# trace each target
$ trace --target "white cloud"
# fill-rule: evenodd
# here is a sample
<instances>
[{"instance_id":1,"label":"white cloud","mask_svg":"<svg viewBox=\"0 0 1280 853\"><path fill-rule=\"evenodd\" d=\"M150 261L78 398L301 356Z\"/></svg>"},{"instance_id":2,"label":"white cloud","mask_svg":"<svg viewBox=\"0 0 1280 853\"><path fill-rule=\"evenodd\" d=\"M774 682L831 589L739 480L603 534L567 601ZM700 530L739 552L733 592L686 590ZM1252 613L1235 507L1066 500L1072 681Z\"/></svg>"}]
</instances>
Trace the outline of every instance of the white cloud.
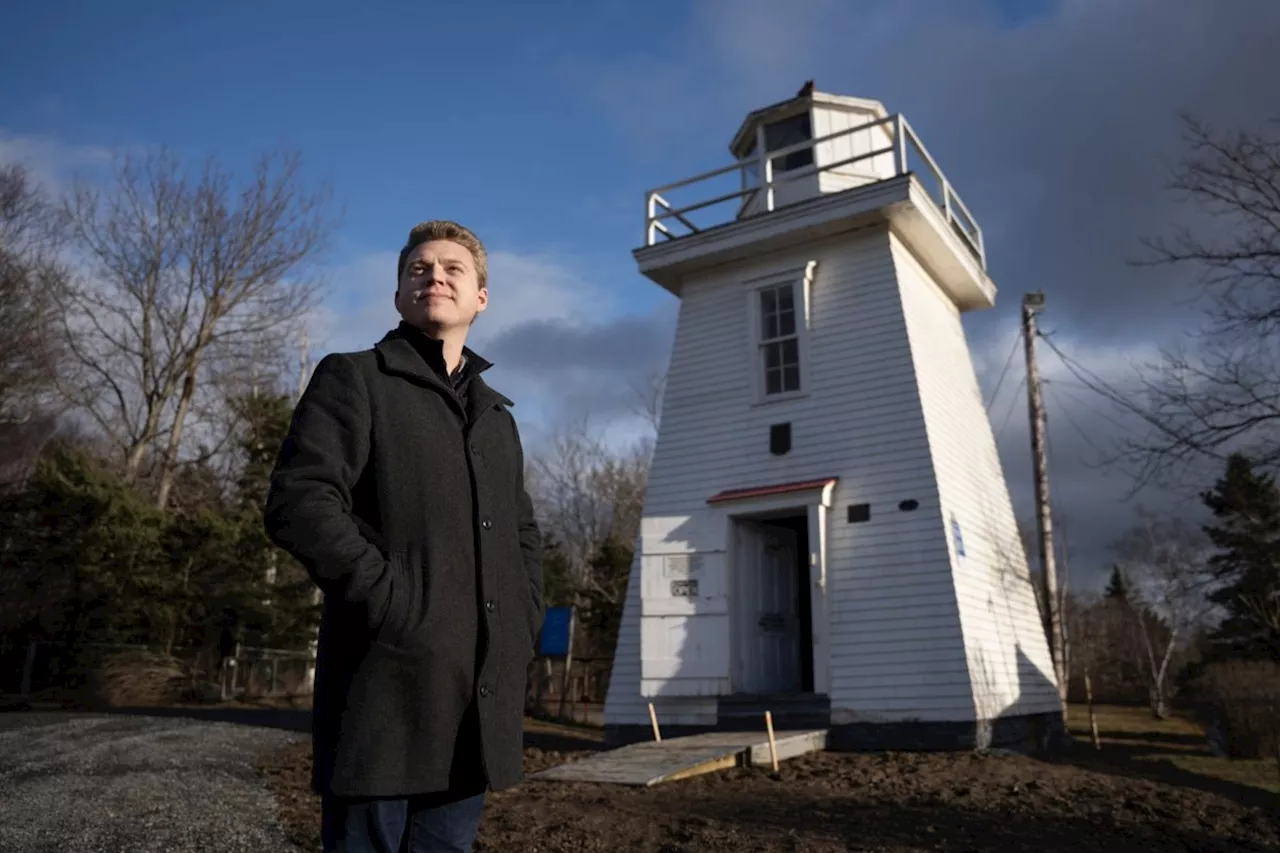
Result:
<instances>
[{"instance_id":1,"label":"white cloud","mask_svg":"<svg viewBox=\"0 0 1280 853\"><path fill-rule=\"evenodd\" d=\"M492 357L496 365L485 378L517 402L516 414L531 444L538 444L567 420L589 413L592 428L602 433L608 442L626 442L644 430L631 409L639 407L639 396L623 385L629 380L611 346L618 341L633 341L652 325L667 323L672 317L633 317L602 283L591 281L561 261L498 249L489 254L490 303L473 328L467 344L478 352ZM323 304L314 312L309 325L314 359L331 352L367 349L400 321L392 300L398 252L386 251L361 256L328 271L329 289ZM563 355L564 365L557 363L556 353Z\"/></svg>"},{"instance_id":2,"label":"white cloud","mask_svg":"<svg viewBox=\"0 0 1280 853\"><path fill-rule=\"evenodd\" d=\"M111 158L110 150L100 146L88 146L72 145L50 137L15 134L0 128L0 164L20 164L25 166L36 181L47 191L56 192L64 188L73 173L81 169L96 169L108 164Z\"/></svg>"},{"instance_id":3,"label":"white cloud","mask_svg":"<svg viewBox=\"0 0 1280 853\"><path fill-rule=\"evenodd\" d=\"M549 321L576 323L615 317L619 306L598 283L589 282L565 265L537 256L498 250L489 252L489 306L473 327L468 344L480 352L506 332L524 324ZM398 251L387 251L364 255L330 270L328 295L312 321L313 344L318 352L351 351L369 347L400 321L393 302Z\"/></svg>"},{"instance_id":4,"label":"white cloud","mask_svg":"<svg viewBox=\"0 0 1280 853\"><path fill-rule=\"evenodd\" d=\"M489 255L490 305L473 328L469 343L483 354L490 347L503 353L489 379L520 402L519 415L535 435L544 435L567 419L591 412L593 427L606 434L606 441L626 441L643 431L629 405L628 389L617 389L617 379L628 371L619 366L619 353L610 348L606 364L592 354L614 345L620 338L609 330L615 324L634 339L646 333L636 325L655 322L650 318L628 316L616 293L576 271L572 259L523 254L498 248ZM400 321L392 300L398 251L390 250L361 255L322 271L327 286L324 298L305 322L312 364L327 352L367 349ZM82 169L98 169L110 163L111 151L103 147L71 145L54 138L7 133L0 128L0 163L21 162L46 189L55 192L65 189L71 175ZM564 370L544 353L567 342L573 349ZM549 334L528 334L545 328ZM527 370L532 360L540 366Z\"/></svg>"}]
</instances>

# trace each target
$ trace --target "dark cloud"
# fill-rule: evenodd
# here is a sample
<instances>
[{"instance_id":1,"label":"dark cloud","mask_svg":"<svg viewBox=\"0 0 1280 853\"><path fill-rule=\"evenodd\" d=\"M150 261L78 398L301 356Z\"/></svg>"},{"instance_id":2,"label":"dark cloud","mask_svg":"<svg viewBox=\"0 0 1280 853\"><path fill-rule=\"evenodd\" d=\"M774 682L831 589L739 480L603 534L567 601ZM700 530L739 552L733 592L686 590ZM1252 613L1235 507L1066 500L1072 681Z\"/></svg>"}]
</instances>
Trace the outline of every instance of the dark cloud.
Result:
<instances>
[{"instance_id":1,"label":"dark cloud","mask_svg":"<svg viewBox=\"0 0 1280 853\"><path fill-rule=\"evenodd\" d=\"M1132 427L1091 393L1056 376L1044 384L1048 442L1050 492L1055 515L1060 560L1065 560L1075 588L1096 588L1105 582L1114 557L1111 546L1134 521L1132 504L1193 517L1198 516L1198 507L1184 495L1146 493L1126 501L1131 484L1125 473L1107 460L1114 455L1113 441ZM1025 386L1006 388L991 407L991 417L1010 493L1018 518L1030 531L1035 529L1033 468ZM1034 564L1037 558L1034 553L1028 555Z\"/></svg>"},{"instance_id":2,"label":"dark cloud","mask_svg":"<svg viewBox=\"0 0 1280 853\"><path fill-rule=\"evenodd\" d=\"M585 323L564 318L548 318L515 323L488 339L484 351L506 383L525 389L537 388L550 428L557 422L587 415L602 425L617 417L625 418L641 411L644 391L652 377L665 371L673 340L677 303L670 299L646 315L626 315Z\"/></svg>"},{"instance_id":3,"label":"dark cloud","mask_svg":"<svg viewBox=\"0 0 1280 853\"><path fill-rule=\"evenodd\" d=\"M1178 112L1187 111L1224 127L1254 126L1280 108L1261 82L1280 77L1280 53L1274 48L1274 34L1280 31L1280 3L1242 0L1227 14L1207 4L1136 0L1124 3L1066 2L1056 17L1015 31L957 25L944 28L922 25L901 55L929 57L928 62L903 62L886 82L889 106L906 111L986 228L993 275L1006 293L1004 309L990 319L1005 318L1019 291L1043 289L1056 321L1096 336L1121 339L1133 334L1135 320L1171 322L1186 310L1173 299L1179 290L1170 270L1136 270L1125 262L1142 254L1141 237L1164 233L1187 213L1165 189L1170 167L1183 152ZM867 60L889 60L888 50Z\"/></svg>"},{"instance_id":4,"label":"dark cloud","mask_svg":"<svg viewBox=\"0 0 1280 853\"><path fill-rule=\"evenodd\" d=\"M1229 5L1153 0L1066 0L1036 3L1036 14L1013 22L994 0L884 0L854 4L822 0L797 0L786 7L766 0L706 0L696 6L683 35L646 53L601 60L591 95L634 147L648 151L656 184L695 174L700 168L672 171L672 163L718 165L728 138L747 111L788 97L810 77L821 90L881 99L890 111L905 114L984 228L992 275L1001 290L998 307L965 319L974 348L1000 352L982 372L989 393L1017 327L1021 293L1041 289L1048 300L1043 322L1071 357L1091 361L1107 380L1121 385L1131 373L1126 354L1140 361L1194 317L1185 302L1186 278L1169 269L1135 268L1144 239L1196 218L1166 190L1170 170L1184 151L1179 114L1185 112L1225 129L1256 128L1280 115L1272 82L1280 78L1280 4L1271 0L1234 0ZM1096 467L1120 436L1134 429L1094 394L1074 387L1053 354L1042 347L1041 362L1060 382L1048 389L1053 493L1066 522L1074 575L1081 583L1097 583L1106 572L1110 543L1130 523L1129 480L1113 465ZM1032 484L1025 398L1010 398L1021 375L1021 356L991 415L1018 515L1032 517ZM1137 499L1151 506L1195 513L1199 508L1184 495L1142 493ZM681 82L654 98L654 77Z\"/></svg>"},{"instance_id":5,"label":"dark cloud","mask_svg":"<svg viewBox=\"0 0 1280 853\"><path fill-rule=\"evenodd\" d=\"M906 115L985 229L993 276L1006 295L999 308L971 324L980 330L1016 315L1016 293L1044 289L1055 317L1095 336L1125 336L1137 317L1164 325L1177 318L1170 271L1133 269L1126 262L1141 255L1140 237L1164 233L1183 213L1165 191L1169 169L1181 152L1179 111L1189 112L1224 127L1255 126L1280 114L1270 81L1280 78L1280 55L1273 43L1280 26L1280 4L1270 0L1239 0L1228 7L1160 0L1073 0L1034 4L1038 14L1012 27L994 0L883 0L853 4L802 0L783 6L764 0L706 0L696 6L685 35L660 52L605 62L591 92L633 143L650 127L644 142L657 157L707 160L708 153L724 159L723 146L747 111L789 96L810 77L823 90L875 98ZM656 100L651 82L656 74L682 81ZM663 171L653 184L687 176Z\"/></svg>"},{"instance_id":6,"label":"dark cloud","mask_svg":"<svg viewBox=\"0 0 1280 853\"><path fill-rule=\"evenodd\" d=\"M491 360L508 364L517 369L544 372L572 371L587 368L594 373L627 375L642 371L658 370L665 365L673 338L673 327L677 306L673 303L659 311L643 316L623 316L599 323L578 323L562 318L537 320L516 324L490 340L487 351Z\"/></svg>"}]
</instances>

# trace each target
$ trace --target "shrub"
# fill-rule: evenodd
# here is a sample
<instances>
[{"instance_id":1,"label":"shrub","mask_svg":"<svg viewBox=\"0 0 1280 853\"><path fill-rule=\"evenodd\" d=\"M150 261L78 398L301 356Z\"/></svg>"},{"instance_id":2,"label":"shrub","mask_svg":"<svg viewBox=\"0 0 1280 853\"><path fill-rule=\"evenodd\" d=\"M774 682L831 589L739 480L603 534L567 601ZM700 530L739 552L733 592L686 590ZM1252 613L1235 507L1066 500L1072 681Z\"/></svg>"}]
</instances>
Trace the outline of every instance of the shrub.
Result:
<instances>
[{"instance_id":1,"label":"shrub","mask_svg":"<svg viewBox=\"0 0 1280 853\"><path fill-rule=\"evenodd\" d=\"M178 700L189 683L179 662L169 655L151 651L138 650L117 652L106 656L91 671L86 699L95 705L113 707L162 706Z\"/></svg>"},{"instance_id":2,"label":"shrub","mask_svg":"<svg viewBox=\"0 0 1280 853\"><path fill-rule=\"evenodd\" d=\"M1215 751L1236 758L1280 758L1280 662L1261 660L1257 661L1223 661L1206 666L1194 685L1196 707Z\"/></svg>"}]
</instances>

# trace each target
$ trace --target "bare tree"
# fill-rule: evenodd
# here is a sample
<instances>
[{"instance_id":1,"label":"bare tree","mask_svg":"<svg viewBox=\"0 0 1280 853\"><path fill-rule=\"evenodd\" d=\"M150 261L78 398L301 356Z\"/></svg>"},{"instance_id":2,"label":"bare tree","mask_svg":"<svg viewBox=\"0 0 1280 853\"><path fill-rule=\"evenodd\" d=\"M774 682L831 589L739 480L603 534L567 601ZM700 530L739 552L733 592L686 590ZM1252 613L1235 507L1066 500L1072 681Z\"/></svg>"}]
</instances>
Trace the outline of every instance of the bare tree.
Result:
<instances>
[{"instance_id":1,"label":"bare tree","mask_svg":"<svg viewBox=\"0 0 1280 853\"><path fill-rule=\"evenodd\" d=\"M1089 592L1076 592L1068 596L1064 616L1070 627L1072 640L1071 681L1078 697L1086 672L1091 677L1095 702L1125 704L1151 700L1148 647L1165 648L1169 639L1166 625L1145 611L1143 602ZM1169 664L1170 671L1177 661L1176 654Z\"/></svg>"},{"instance_id":2,"label":"bare tree","mask_svg":"<svg viewBox=\"0 0 1280 853\"><path fill-rule=\"evenodd\" d=\"M1280 294L1280 122L1270 134L1247 132L1224 133L1186 116L1187 155L1173 173L1172 186L1196 216L1196 228L1183 228L1164 238L1148 241L1152 256L1146 263L1187 270L1195 275L1204 323L1187 344L1163 350L1160 362L1139 371L1136 389L1117 390L1072 364L1077 377L1145 424L1144 434L1121 443L1119 457L1132 467L1139 483L1175 481L1179 475L1206 462L1215 468L1234 450L1242 450L1269 467L1280 463Z\"/></svg>"},{"instance_id":3,"label":"bare tree","mask_svg":"<svg viewBox=\"0 0 1280 853\"><path fill-rule=\"evenodd\" d=\"M47 404L60 353L50 328L68 273L56 258L57 234L51 203L23 166L15 164L0 167L0 424L11 425L27 422Z\"/></svg>"},{"instance_id":4,"label":"bare tree","mask_svg":"<svg viewBox=\"0 0 1280 853\"><path fill-rule=\"evenodd\" d=\"M216 405L219 395L213 388L219 378L265 364L283 363L282 352L295 346L297 328L318 294L311 267L326 247L332 224L326 191L309 191L302 178L300 157L295 153L265 155L242 180L211 158L193 172L167 150L117 158L112 186L102 190L80 183L64 205L66 220L87 274L83 283L70 291L64 325L65 341L78 369L60 385L68 400L87 413L119 450L127 476L135 480L145 474L153 478L157 505L164 507L202 405ZM221 439L202 435L195 440L208 453Z\"/></svg>"},{"instance_id":5,"label":"bare tree","mask_svg":"<svg viewBox=\"0 0 1280 853\"><path fill-rule=\"evenodd\" d=\"M1208 566L1211 547L1201 531L1179 518L1161 518L1140 510L1138 523L1119 539L1115 546L1120 568L1132 586L1129 611L1138 626L1144 652L1150 700L1153 713L1162 718L1167 716L1170 666L1176 654L1199 628L1203 627L1215 609L1208 596L1213 578Z\"/></svg>"},{"instance_id":6,"label":"bare tree","mask_svg":"<svg viewBox=\"0 0 1280 853\"><path fill-rule=\"evenodd\" d=\"M562 427L545 452L533 457L530 481L544 529L557 543L568 559L576 584L602 593L609 585L592 576L591 559L608 539L630 548L638 536L651 451L651 440L643 439L621 451L610 448L603 438L594 434L587 419L582 419Z\"/></svg>"},{"instance_id":7,"label":"bare tree","mask_svg":"<svg viewBox=\"0 0 1280 853\"><path fill-rule=\"evenodd\" d=\"M655 437L658 431L666 385L666 372L656 372L647 376L642 383L633 386L633 391L637 400L636 413L644 418Z\"/></svg>"}]
</instances>

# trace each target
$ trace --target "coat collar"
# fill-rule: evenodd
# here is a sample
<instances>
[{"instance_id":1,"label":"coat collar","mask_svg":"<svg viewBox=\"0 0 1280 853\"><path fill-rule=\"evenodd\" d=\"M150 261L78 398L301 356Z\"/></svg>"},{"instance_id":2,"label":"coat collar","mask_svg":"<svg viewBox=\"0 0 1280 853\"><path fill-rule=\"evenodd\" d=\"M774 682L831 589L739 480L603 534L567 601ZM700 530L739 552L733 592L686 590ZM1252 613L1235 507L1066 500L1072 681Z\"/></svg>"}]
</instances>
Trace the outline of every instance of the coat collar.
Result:
<instances>
[{"instance_id":1,"label":"coat collar","mask_svg":"<svg viewBox=\"0 0 1280 853\"><path fill-rule=\"evenodd\" d=\"M383 370L388 373L402 376L452 393L452 390L438 374L428 366L408 338L405 329L397 328L388 332L374 347ZM469 363L467 369L474 371L469 397L476 411L496 405L514 406L514 402L486 384L479 374L491 367L491 363L468 348L464 347L463 353Z\"/></svg>"}]
</instances>

